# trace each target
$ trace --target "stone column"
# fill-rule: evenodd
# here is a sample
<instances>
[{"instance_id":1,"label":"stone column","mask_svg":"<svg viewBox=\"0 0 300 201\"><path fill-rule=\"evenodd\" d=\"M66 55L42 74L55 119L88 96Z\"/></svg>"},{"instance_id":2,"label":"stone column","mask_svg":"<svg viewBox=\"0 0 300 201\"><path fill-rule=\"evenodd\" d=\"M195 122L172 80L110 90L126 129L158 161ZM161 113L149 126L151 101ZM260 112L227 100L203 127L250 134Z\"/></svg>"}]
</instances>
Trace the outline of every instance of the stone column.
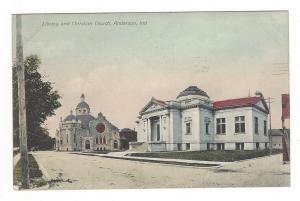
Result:
<instances>
[{"instance_id":1,"label":"stone column","mask_svg":"<svg viewBox=\"0 0 300 201\"><path fill-rule=\"evenodd\" d=\"M162 115L159 116L160 128L160 141L163 141L163 129L162 126L163 128L162 123Z\"/></svg>"},{"instance_id":2,"label":"stone column","mask_svg":"<svg viewBox=\"0 0 300 201\"><path fill-rule=\"evenodd\" d=\"M152 141L151 128L151 121L149 117L147 120L147 131L148 141Z\"/></svg>"}]
</instances>

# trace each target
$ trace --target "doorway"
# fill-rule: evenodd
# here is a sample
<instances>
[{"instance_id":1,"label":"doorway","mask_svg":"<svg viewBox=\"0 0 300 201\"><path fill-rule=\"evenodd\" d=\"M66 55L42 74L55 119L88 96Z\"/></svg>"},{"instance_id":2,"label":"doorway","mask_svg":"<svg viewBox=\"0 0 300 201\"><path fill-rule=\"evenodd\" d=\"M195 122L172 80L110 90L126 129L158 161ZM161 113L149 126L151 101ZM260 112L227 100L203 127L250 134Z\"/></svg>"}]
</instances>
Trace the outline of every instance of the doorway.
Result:
<instances>
[{"instance_id":1,"label":"doorway","mask_svg":"<svg viewBox=\"0 0 300 201\"><path fill-rule=\"evenodd\" d=\"M85 145L85 149L89 150L90 148L90 141L88 140L86 140Z\"/></svg>"}]
</instances>

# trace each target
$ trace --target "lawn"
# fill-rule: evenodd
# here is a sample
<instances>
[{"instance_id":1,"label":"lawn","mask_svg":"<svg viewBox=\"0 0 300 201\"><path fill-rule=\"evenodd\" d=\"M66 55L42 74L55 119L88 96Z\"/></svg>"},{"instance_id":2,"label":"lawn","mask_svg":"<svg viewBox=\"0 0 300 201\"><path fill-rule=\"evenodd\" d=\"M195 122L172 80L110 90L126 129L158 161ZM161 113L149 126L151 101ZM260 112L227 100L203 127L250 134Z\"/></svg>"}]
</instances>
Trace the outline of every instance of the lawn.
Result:
<instances>
[{"instance_id":1,"label":"lawn","mask_svg":"<svg viewBox=\"0 0 300 201\"><path fill-rule=\"evenodd\" d=\"M30 154L28 155L29 165L29 174L31 187L36 188L34 187L39 187L47 184L47 183L42 177L43 175L40 169L39 168L37 163L33 156ZM13 175L13 181L14 185L19 186L21 186L21 165L19 160L18 162L14 168Z\"/></svg>"},{"instance_id":2,"label":"lawn","mask_svg":"<svg viewBox=\"0 0 300 201\"><path fill-rule=\"evenodd\" d=\"M131 156L142 157L163 158L177 159L194 160L214 161L225 162L231 162L235 161L248 159L260 157L269 155L269 150L263 150L259 151L253 150L248 150L238 151L234 150L232 151L198 151L176 152L163 152L141 153L133 153L129 155ZM281 150L273 150L273 154L281 153Z\"/></svg>"}]
</instances>

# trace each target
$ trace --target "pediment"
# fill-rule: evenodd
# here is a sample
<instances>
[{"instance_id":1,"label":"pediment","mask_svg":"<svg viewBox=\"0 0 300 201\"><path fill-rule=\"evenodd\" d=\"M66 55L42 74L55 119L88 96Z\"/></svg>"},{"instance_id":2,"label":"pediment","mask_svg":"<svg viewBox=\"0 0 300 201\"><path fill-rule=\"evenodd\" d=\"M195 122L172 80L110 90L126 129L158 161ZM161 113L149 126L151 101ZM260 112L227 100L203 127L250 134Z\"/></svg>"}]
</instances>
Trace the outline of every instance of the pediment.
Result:
<instances>
[{"instance_id":1,"label":"pediment","mask_svg":"<svg viewBox=\"0 0 300 201\"><path fill-rule=\"evenodd\" d=\"M144 111L146 112L155 110L163 108L163 107L157 104L153 103Z\"/></svg>"},{"instance_id":2,"label":"pediment","mask_svg":"<svg viewBox=\"0 0 300 201\"><path fill-rule=\"evenodd\" d=\"M159 101L153 98L148 102L148 104L139 112L142 113L149 112L165 108L167 105L168 104L161 102L163 101Z\"/></svg>"}]
</instances>

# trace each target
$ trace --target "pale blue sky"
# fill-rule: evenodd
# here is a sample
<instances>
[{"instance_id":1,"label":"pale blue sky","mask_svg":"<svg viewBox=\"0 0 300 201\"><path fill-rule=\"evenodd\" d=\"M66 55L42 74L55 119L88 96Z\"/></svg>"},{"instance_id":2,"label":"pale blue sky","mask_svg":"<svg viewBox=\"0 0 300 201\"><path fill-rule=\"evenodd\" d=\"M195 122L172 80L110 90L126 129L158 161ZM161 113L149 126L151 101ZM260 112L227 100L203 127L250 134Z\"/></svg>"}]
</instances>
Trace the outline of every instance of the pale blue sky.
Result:
<instances>
[{"instance_id":1,"label":"pale blue sky","mask_svg":"<svg viewBox=\"0 0 300 201\"><path fill-rule=\"evenodd\" d=\"M70 109L74 109L79 101L79 97L82 92L86 92L86 100L90 105L94 115L101 111L109 120L120 128L133 126L139 111L152 96L164 100L175 99L178 93L190 85L196 85L207 93L214 100L234 98L247 96L249 91L253 94L257 89L261 91L267 96L275 97L273 116L274 127L280 127L280 93L288 93L288 75L273 76L274 69L288 68L288 12L193 12L189 13L133 13L87 14L65 14L27 15L23 16L24 55L37 54L42 60L42 72L48 75L48 79L55 82L55 87L63 96L62 102L63 106L57 111L57 116L50 118L47 122L52 133L58 126L59 117L68 115ZM116 21L147 21L147 25L91 26L42 26L42 22L52 22L56 23L77 21L96 22Z\"/></svg>"}]
</instances>

